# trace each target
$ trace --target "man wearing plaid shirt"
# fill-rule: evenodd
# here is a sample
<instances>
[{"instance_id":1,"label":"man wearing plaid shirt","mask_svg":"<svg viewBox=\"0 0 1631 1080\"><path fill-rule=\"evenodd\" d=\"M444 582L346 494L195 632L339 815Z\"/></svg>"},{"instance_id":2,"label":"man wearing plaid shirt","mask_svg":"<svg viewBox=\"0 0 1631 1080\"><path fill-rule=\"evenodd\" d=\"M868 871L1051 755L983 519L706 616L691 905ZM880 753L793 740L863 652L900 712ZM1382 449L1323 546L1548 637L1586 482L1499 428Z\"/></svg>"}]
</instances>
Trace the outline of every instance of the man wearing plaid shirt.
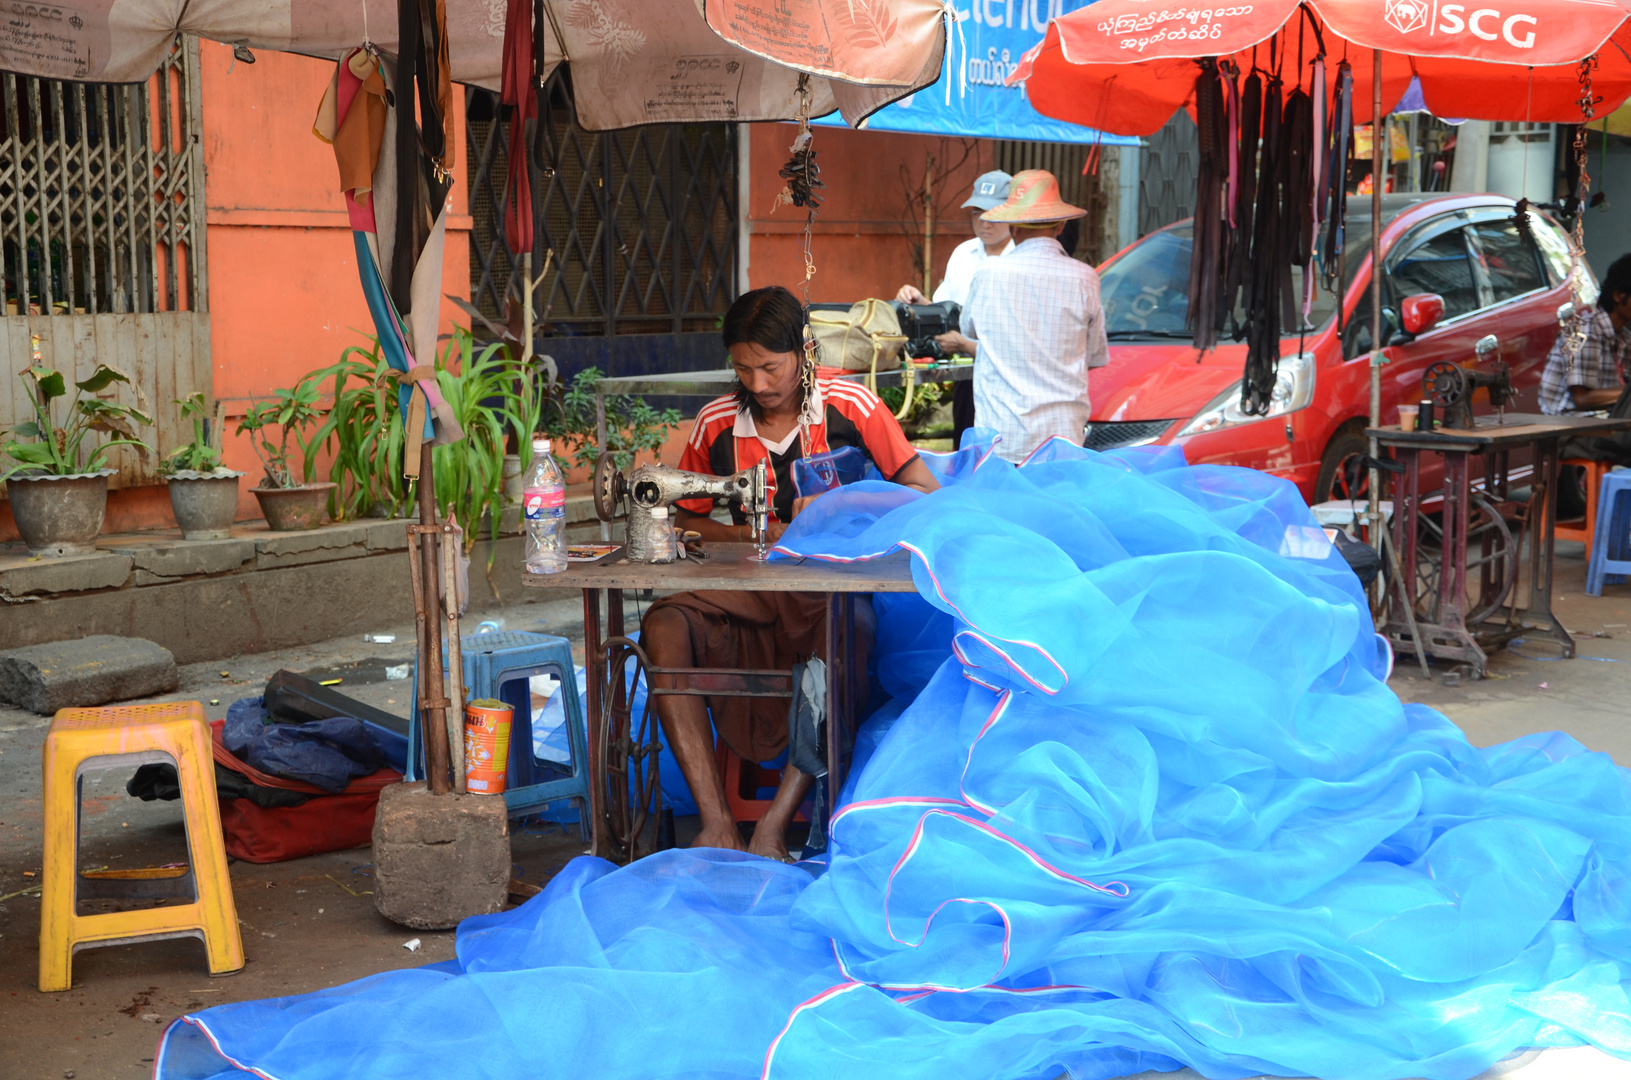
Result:
<instances>
[{"instance_id":1,"label":"man wearing plaid shirt","mask_svg":"<svg viewBox=\"0 0 1631 1080\"><path fill-rule=\"evenodd\" d=\"M1027 170L1013 176L1007 201L981 217L1010 224L1016 245L1004 258L987 260L974 275L962 313L962 333L980 344L974 380L976 426L994 429L1001 437L996 453L1018 463L1055 435L1080 446L1089 417L1088 370L1109 362L1097 274L1091 267L1068 256L1057 239L1066 221L1084 216L1086 212L1061 201L1055 176L1043 170Z\"/></svg>"},{"instance_id":2,"label":"man wearing plaid shirt","mask_svg":"<svg viewBox=\"0 0 1631 1080\"><path fill-rule=\"evenodd\" d=\"M1631 357L1631 254L1614 261L1602 281L1598 307L1583 311L1584 337L1576 351L1569 348L1567 331L1559 334L1548 356L1539 391L1539 402L1542 413L1557 414L1615 409L1620 402ZM1612 461L1616 464L1631 465L1631 439L1623 435L1566 440L1560 456Z\"/></svg>"}]
</instances>

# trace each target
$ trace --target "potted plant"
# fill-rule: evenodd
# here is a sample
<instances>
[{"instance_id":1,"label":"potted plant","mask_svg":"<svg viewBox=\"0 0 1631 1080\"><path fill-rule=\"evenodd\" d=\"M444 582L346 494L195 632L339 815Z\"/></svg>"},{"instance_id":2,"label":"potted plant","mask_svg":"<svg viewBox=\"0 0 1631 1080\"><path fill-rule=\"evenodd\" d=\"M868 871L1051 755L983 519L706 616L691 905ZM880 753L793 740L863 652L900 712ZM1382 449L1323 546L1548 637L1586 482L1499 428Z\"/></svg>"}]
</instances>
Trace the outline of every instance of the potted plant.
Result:
<instances>
[{"instance_id":1,"label":"potted plant","mask_svg":"<svg viewBox=\"0 0 1631 1080\"><path fill-rule=\"evenodd\" d=\"M227 539L236 516L239 479L245 474L222 466L220 442L222 423L219 404L213 413L201 391L180 402L182 419L192 422L192 440L159 461L158 472L167 482L173 513L185 540Z\"/></svg>"},{"instance_id":2,"label":"potted plant","mask_svg":"<svg viewBox=\"0 0 1631 1080\"><path fill-rule=\"evenodd\" d=\"M61 423L54 416L52 403L68 394L65 376L41 364L36 341L35 362L21 374L35 418L18 425L0 449L16 463L3 474L16 525L31 554L59 556L92 553L105 516L108 478L117 470L105 467L107 454L115 446L132 446L146 460L150 447L136 437L135 427L153 424L152 418L138 408L96 396L116 383L132 383L127 374L101 363L87 379L73 383L77 390ZM93 431L115 436L87 451L85 440Z\"/></svg>"},{"instance_id":3,"label":"potted plant","mask_svg":"<svg viewBox=\"0 0 1631 1080\"><path fill-rule=\"evenodd\" d=\"M251 432L251 442L265 472L263 483L249 490L255 495L270 529L277 531L294 531L314 528L322 523L326 503L334 483L299 483L290 461L290 441L292 437L303 457L309 458L311 448L301 434L319 419L319 391L315 381L304 379L293 388L274 390L274 401L253 402L236 432ZM274 442L269 432L275 426L280 437Z\"/></svg>"}]
</instances>

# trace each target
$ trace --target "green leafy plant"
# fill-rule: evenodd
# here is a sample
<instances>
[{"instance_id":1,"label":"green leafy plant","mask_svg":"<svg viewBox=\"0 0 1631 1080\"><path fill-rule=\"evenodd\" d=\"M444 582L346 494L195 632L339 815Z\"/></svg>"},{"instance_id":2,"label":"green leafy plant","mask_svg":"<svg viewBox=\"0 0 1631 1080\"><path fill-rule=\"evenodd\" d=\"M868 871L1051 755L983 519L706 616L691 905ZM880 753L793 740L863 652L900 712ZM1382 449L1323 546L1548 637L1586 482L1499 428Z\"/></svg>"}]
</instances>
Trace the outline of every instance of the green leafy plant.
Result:
<instances>
[{"instance_id":1,"label":"green leafy plant","mask_svg":"<svg viewBox=\"0 0 1631 1080\"><path fill-rule=\"evenodd\" d=\"M525 446L530 428L520 369L507 346L500 343L479 345L465 328L455 327L434 358L438 388L466 434L464 439L432 450L439 511L452 511L465 529L467 549L483 532L497 538L504 504L503 461L512 437ZM323 387L332 380L333 406L311 440L313 448L326 447L330 453L329 479L337 485L331 512L335 518L410 514L416 497L416 484L403 476L406 436L397 397L400 374L388 364L376 338L370 337L370 345L347 347L336 364L308 375L304 381ZM316 478L316 454L307 454L306 478Z\"/></svg>"},{"instance_id":2,"label":"green leafy plant","mask_svg":"<svg viewBox=\"0 0 1631 1080\"><path fill-rule=\"evenodd\" d=\"M208 473L220 467L222 460L221 451L218 444L220 420L202 392L194 392L187 399L174 402L181 406L182 419L191 423L192 437L189 442L177 448L159 462L158 471L160 475L170 475L184 471Z\"/></svg>"},{"instance_id":3,"label":"green leafy plant","mask_svg":"<svg viewBox=\"0 0 1631 1080\"><path fill-rule=\"evenodd\" d=\"M21 373L35 418L18 425L0 448L17 463L0 475L0 481L27 470L62 476L96 472L104 467L108 451L117 446L132 446L145 461L153 448L136 437L136 427L153 425L153 418L140 409L96 396L116 383L132 384L125 372L101 363L87 379L72 384L78 390L69 404L66 419L60 423L53 416L53 402L69 395L64 374L36 362ZM85 440L93 431L114 436L86 452Z\"/></svg>"},{"instance_id":4,"label":"green leafy plant","mask_svg":"<svg viewBox=\"0 0 1631 1080\"><path fill-rule=\"evenodd\" d=\"M310 442L329 452L329 479L337 485L331 500L330 515L335 520L374 516L397 517L408 514L413 502L413 484L403 476L404 428L398 404L398 372L387 362L376 338L370 337L371 347L352 346L345 349L336 363L305 376L321 388L332 380L332 407ZM316 455L307 455L304 476L308 483L316 478L318 463Z\"/></svg>"},{"instance_id":5,"label":"green leafy plant","mask_svg":"<svg viewBox=\"0 0 1631 1080\"><path fill-rule=\"evenodd\" d=\"M942 384L932 383L919 383L914 387L911 409L905 417L900 418L900 423L910 436L926 438L930 433L931 416L942 401L950 394ZM878 388L878 395L892 413L898 413L905 399L905 390L897 385Z\"/></svg>"},{"instance_id":6,"label":"green leafy plant","mask_svg":"<svg viewBox=\"0 0 1631 1080\"><path fill-rule=\"evenodd\" d=\"M317 383L307 376L290 389L275 389L272 401L252 403L236 430L238 434L251 433L251 443L265 470L265 484L272 488L290 488L300 486L290 465L289 444L292 437L306 462L311 459L314 442L303 437L303 432L322 418L318 406L320 392ZM280 437L275 443L267 432L272 427L279 429Z\"/></svg>"},{"instance_id":7,"label":"green leafy plant","mask_svg":"<svg viewBox=\"0 0 1631 1080\"><path fill-rule=\"evenodd\" d=\"M592 468L598 455L596 407L594 385L602 376L597 367L581 370L566 386L553 379L543 399L539 428L553 440L563 454L569 449L574 462L581 467ZM605 401L607 428L607 449L617 460L619 467L627 467L640 453L655 455L682 418L677 409L653 410L643 397L628 395L609 395Z\"/></svg>"},{"instance_id":8,"label":"green leafy plant","mask_svg":"<svg viewBox=\"0 0 1631 1080\"><path fill-rule=\"evenodd\" d=\"M520 366L504 343L477 344L469 330L457 326L436 360L438 386L464 431L464 439L433 449L437 503L443 513L453 512L465 530L466 549L473 545L484 528L490 540L498 540L504 503L503 462L510 436L527 445L527 411L522 391ZM522 460L530 455L530 445Z\"/></svg>"},{"instance_id":9,"label":"green leafy plant","mask_svg":"<svg viewBox=\"0 0 1631 1080\"><path fill-rule=\"evenodd\" d=\"M544 432L580 466L592 466L597 452L594 386L601 373L591 367L563 385L548 357L538 356L526 371L508 343L479 343L467 328L456 325L433 359L439 388L465 433L465 439L433 449L438 512L452 511L465 529L467 548L484 535L496 539L502 524L504 456L518 453L524 468L530 464L532 432ZM348 347L334 364L307 375L300 383L332 394L332 406L306 445L305 480L318 477L318 450L326 451L330 479L337 485L330 509L333 519L410 515L416 497L414 482L403 478L405 438L397 395L399 374L386 360L376 338L369 336L368 344ZM678 410L653 411L642 398L621 395L607 399L608 444L624 465L637 453L656 453L681 418Z\"/></svg>"}]
</instances>

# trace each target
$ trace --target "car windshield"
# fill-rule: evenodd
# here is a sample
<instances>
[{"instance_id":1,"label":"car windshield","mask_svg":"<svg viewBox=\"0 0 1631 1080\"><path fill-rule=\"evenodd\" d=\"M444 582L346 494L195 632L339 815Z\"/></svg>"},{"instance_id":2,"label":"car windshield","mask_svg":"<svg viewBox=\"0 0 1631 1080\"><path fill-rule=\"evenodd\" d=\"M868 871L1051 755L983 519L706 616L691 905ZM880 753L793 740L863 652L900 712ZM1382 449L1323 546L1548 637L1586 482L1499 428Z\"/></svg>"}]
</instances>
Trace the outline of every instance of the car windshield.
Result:
<instances>
[{"instance_id":1,"label":"car windshield","mask_svg":"<svg viewBox=\"0 0 1631 1080\"><path fill-rule=\"evenodd\" d=\"M1106 318L1106 331L1110 339L1159 338L1191 338L1192 331L1186 328L1193 227L1187 222L1148 235L1100 273L1101 296ZM1348 218L1345 244L1351 264L1357 262L1369 243L1369 220ZM1316 275L1315 294L1307 329L1321 327L1333 314L1333 298ZM1301 307L1302 270L1291 268L1292 292ZM1283 336L1296 337L1303 328L1292 322L1283 331ZM1234 325L1244 326L1244 314L1237 304Z\"/></svg>"}]
</instances>

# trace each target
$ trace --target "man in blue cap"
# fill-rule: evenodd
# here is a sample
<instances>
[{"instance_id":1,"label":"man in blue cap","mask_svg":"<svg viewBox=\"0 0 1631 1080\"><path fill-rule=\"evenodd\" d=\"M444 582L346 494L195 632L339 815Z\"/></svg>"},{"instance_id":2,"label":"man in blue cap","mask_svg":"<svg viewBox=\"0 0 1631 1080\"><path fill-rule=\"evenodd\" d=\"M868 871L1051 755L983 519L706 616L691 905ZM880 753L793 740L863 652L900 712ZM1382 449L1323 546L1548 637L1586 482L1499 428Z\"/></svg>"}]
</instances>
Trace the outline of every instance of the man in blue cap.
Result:
<instances>
[{"instance_id":1,"label":"man in blue cap","mask_svg":"<svg viewBox=\"0 0 1631 1080\"><path fill-rule=\"evenodd\" d=\"M956 247L950 255L944 276L934 291L933 302L951 301L963 306L975 272L989 259L1003 255L1014 248L1007 223L985 221L981 214L1004 204L1009 194L1011 177L1005 172L998 170L985 173L976 180L972 194L962 206L970 211L974 236ZM957 382L954 389L953 405L954 447L960 442L962 433L974 424L973 382ZM973 357L977 355L977 344L956 330L938 336L936 340L946 352ZM929 302L917 287L907 283L898 290L897 301L916 304Z\"/></svg>"}]
</instances>

